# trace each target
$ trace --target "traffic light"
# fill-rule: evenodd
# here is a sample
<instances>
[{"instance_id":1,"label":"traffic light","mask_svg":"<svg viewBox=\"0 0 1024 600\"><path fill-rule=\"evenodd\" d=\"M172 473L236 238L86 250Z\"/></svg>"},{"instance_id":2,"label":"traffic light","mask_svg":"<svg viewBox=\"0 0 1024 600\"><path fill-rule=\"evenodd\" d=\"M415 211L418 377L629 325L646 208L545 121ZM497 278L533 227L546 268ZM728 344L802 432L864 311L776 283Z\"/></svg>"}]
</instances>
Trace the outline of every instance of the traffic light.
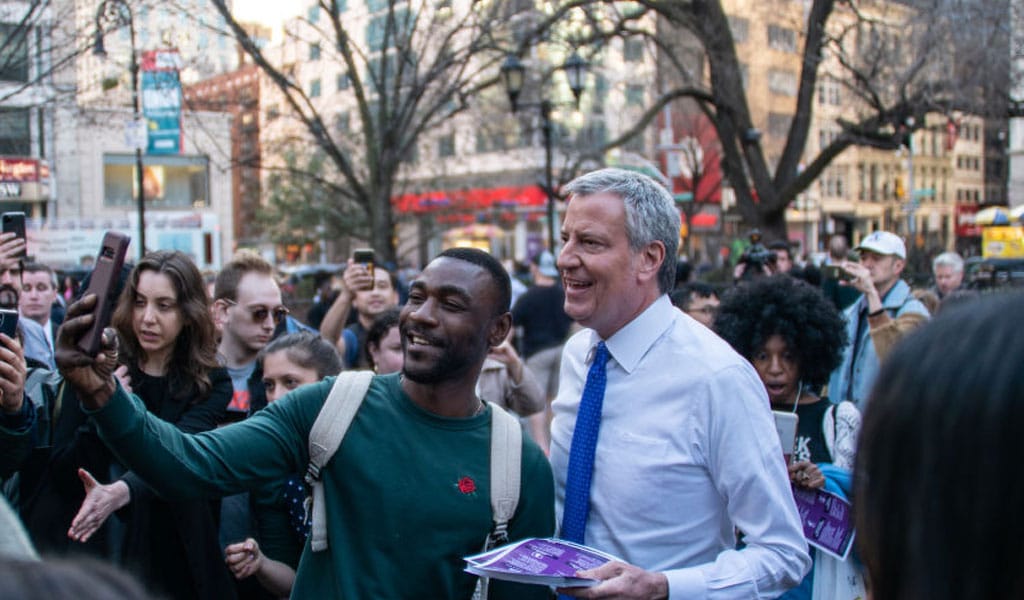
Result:
<instances>
[{"instance_id":1,"label":"traffic light","mask_svg":"<svg viewBox=\"0 0 1024 600\"><path fill-rule=\"evenodd\" d=\"M896 198L900 200L904 199L906 195L903 182L902 177L898 177L895 179L894 186L895 194Z\"/></svg>"}]
</instances>

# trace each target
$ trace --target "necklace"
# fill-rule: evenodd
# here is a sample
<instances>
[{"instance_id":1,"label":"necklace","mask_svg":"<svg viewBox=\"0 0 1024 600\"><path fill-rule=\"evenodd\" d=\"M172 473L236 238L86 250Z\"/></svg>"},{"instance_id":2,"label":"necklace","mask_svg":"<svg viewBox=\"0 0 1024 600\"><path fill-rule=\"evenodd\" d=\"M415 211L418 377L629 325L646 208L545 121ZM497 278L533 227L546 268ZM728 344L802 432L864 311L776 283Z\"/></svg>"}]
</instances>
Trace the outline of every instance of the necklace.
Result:
<instances>
[{"instance_id":1,"label":"necklace","mask_svg":"<svg viewBox=\"0 0 1024 600\"><path fill-rule=\"evenodd\" d=\"M478 403L478 407L476 409L470 417L474 417L480 415L485 409L485 403L481 400L477 399Z\"/></svg>"}]
</instances>

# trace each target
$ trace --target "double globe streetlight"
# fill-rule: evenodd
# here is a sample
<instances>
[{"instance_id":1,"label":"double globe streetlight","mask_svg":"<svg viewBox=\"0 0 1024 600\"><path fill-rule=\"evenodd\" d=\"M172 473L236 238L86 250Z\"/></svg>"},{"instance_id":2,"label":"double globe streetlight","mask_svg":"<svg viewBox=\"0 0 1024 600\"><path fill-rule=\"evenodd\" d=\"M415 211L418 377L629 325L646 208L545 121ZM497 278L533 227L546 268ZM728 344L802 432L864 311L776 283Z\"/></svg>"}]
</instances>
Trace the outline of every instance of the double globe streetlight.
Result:
<instances>
[{"instance_id":1,"label":"double globe streetlight","mask_svg":"<svg viewBox=\"0 0 1024 600\"><path fill-rule=\"evenodd\" d=\"M555 105L547 99L532 103L519 103L518 100L524 86L526 68L515 54L510 54L501 66L500 73L514 114L520 108L539 108L545 151L545 192L547 197L548 249L554 254L556 234L555 205L556 200L553 187L552 160L552 133L551 110ZM588 64L574 51L560 68L565 72L577 107L584 87Z\"/></svg>"}]
</instances>

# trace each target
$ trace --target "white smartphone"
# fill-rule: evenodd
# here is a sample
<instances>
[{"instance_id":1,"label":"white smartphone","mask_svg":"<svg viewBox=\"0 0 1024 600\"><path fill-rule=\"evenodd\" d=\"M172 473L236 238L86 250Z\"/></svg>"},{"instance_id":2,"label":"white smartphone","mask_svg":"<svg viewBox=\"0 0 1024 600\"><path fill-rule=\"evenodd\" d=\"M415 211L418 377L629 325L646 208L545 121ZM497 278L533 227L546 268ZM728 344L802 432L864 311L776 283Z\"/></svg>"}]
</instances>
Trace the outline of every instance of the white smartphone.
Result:
<instances>
[{"instance_id":1,"label":"white smartphone","mask_svg":"<svg viewBox=\"0 0 1024 600\"><path fill-rule=\"evenodd\" d=\"M789 465L795 448L798 422L798 415L792 412L776 411L772 411L774 416L775 424L782 448L786 464Z\"/></svg>"}]
</instances>

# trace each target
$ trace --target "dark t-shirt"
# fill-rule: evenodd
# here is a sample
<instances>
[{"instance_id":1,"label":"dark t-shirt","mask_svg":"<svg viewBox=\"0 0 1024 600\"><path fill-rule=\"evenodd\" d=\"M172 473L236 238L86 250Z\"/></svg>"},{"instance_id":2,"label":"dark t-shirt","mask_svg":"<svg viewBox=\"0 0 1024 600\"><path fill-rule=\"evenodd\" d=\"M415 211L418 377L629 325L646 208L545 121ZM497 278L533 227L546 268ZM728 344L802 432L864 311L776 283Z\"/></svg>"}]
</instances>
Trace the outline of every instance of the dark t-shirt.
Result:
<instances>
[{"instance_id":1,"label":"dark t-shirt","mask_svg":"<svg viewBox=\"0 0 1024 600\"><path fill-rule=\"evenodd\" d=\"M811 404L802 404L797 406L798 423L796 441L793 456L794 461L810 461L816 463L831 463L832 459L825 442L823 427L823 423L825 412L834 405L825 398Z\"/></svg>"},{"instance_id":2,"label":"dark t-shirt","mask_svg":"<svg viewBox=\"0 0 1024 600\"><path fill-rule=\"evenodd\" d=\"M526 358L542 350L564 344L572 322L564 311L564 291L560 285L555 284L551 286L532 286L518 300L512 310L514 326L524 328L523 353Z\"/></svg>"}]
</instances>

